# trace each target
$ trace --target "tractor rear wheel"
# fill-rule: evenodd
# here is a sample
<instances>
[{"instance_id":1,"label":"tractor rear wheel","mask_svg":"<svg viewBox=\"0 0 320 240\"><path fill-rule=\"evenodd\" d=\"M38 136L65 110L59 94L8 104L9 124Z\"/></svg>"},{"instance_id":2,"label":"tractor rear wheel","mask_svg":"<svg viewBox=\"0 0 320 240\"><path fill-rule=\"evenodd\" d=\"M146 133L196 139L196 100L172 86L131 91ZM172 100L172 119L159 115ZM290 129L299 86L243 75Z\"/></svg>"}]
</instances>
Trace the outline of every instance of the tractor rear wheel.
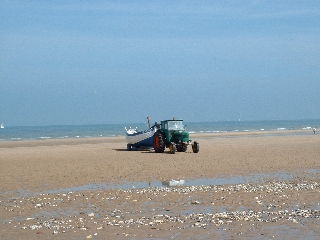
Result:
<instances>
[{"instance_id":1,"label":"tractor rear wheel","mask_svg":"<svg viewBox=\"0 0 320 240\"><path fill-rule=\"evenodd\" d=\"M194 153L198 153L199 151L199 143L198 142L194 142L192 145L192 149Z\"/></svg>"},{"instance_id":2,"label":"tractor rear wheel","mask_svg":"<svg viewBox=\"0 0 320 240\"><path fill-rule=\"evenodd\" d=\"M187 145L183 143L181 145L180 143L177 147L177 151L180 152L186 152L188 145Z\"/></svg>"},{"instance_id":3,"label":"tractor rear wheel","mask_svg":"<svg viewBox=\"0 0 320 240\"><path fill-rule=\"evenodd\" d=\"M158 131L154 134L153 145L154 149L156 153L163 153L165 148L165 141L164 143L165 138L163 134L164 133L162 133Z\"/></svg>"}]
</instances>

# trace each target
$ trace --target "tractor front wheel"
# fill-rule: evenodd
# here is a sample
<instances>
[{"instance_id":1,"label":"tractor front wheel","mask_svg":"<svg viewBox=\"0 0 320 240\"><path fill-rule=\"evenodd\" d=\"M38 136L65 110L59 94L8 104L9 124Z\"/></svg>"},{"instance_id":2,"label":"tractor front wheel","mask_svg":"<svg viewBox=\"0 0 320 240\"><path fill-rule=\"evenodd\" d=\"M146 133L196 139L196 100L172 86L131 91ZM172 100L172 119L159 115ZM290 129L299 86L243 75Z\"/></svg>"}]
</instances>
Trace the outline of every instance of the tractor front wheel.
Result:
<instances>
[{"instance_id":1,"label":"tractor front wheel","mask_svg":"<svg viewBox=\"0 0 320 240\"><path fill-rule=\"evenodd\" d=\"M171 154L175 154L176 150L176 145L174 143L170 143L169 147L170 151Z\"/></svg>"},{"instance_id":2,"label":"tractor front wheel","mask_svg":"<svg viewBox=\"0 0 320 240\"><path fill-rule=\"evenodd\" d=\"M165 148L164 136L163 133L159 132L157 132L154 134L153 145L154 149L156 153L163 153Z\"/></svg>"},{"instance_id":3,"label":"tractor front wheel","mask_svg":"<svg viewBox=\"0 0 320 240\"><path fill-rule=\"evenodd\" d=\"M199 151L199 143L198 142L194 142L192 145L192 149L194 153L198 153Z\"/></svg>"}]
</instances>

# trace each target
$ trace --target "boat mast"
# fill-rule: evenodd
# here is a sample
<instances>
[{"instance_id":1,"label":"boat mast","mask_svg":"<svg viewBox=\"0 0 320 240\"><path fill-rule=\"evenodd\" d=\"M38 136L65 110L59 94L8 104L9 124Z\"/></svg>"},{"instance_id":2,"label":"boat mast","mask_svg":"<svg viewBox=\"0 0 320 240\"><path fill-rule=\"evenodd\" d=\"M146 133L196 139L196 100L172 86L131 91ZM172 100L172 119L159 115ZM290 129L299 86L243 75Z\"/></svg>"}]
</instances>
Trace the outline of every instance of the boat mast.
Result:
<instances>
[{"instance_id":1,"label":"boat mast","mask_svg":"<svg viewBox=\"0 0 320 240\"><path fill-rule=\"evenodd\" d=\"M150 117L149 116L147 117L148 123L148 128L150 128Z\"/></svg>"}]
</instances>

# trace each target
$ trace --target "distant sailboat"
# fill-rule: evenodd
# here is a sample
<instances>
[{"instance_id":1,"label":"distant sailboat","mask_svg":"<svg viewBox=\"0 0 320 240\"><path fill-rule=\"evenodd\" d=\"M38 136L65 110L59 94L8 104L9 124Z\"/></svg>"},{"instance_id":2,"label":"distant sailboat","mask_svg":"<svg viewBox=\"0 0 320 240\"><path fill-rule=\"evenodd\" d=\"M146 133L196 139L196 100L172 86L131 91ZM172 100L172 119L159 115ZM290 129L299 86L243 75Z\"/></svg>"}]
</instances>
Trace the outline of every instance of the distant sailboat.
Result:
<instances>
[{"instance_id":1,"label":"distant sailboat","mask_svg":"<svg viewBox=\"0 0 320 240\"><path fill-rule=\"evenodd\" d=\"M3 129L4 127L3 123L2 122L0 128Z\"/></svg>"}]
</instances>

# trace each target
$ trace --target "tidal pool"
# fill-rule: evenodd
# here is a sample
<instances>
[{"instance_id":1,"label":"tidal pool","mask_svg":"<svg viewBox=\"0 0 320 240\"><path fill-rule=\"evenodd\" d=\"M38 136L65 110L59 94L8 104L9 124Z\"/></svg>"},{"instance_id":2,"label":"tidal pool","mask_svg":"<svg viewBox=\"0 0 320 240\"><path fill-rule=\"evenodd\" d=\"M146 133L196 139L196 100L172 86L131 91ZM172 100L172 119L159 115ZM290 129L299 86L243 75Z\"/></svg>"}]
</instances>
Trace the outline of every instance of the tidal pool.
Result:
<instances>
[{"instance_id":1,"label":"tidal pool","mask_svg":"<svg viewBox=\"0 0 320 240\"><path fill-rule=\"evenodd\" d=\"M240 176L222 177L212 178L186 179L174 179L163 181L141 182L125 182L118 184L107 182L98 183L94 184L90 184L79 186L67 188L54 189L45 191L44 193L61 193L82 191L93 190L112 190L123 189L123 190L144 188L159 187L178 187L216 185L239 184L252 184L259 183L272 180L283 181L293 180L296 176L296 173L278 172L272 172L274 173L262 174L254 174L246 176ZM320 171L320 169L311 169L303 173L308 174L318 174Z\"/></svg>"},{"instance_id":2,"label":"tidal pool","mask_svg":"<svg viewBox=\"0 0 320 240\"><path fill-rule=\"evenodd\" d=\"M276 172L264 174L253 174L245 176L230 176L211 178L185 179L172 179L164 181L160 181L142 182L144 181L136 182L124 182L117 184L110 182L104 182L64 188L52 189L41 192L33 192L28 190L22 189L18 189L13 191L7 192L0 192L0 194L6 195L7 194L13 194L19 197L24 197L33 195L44 194L50 194L63 193L84 191L95 190L114 190L123 189L121 190L138 189L155 187L159 188L164 187L181 187L200 186L217 185L240 184L255 184L259 183L273 180L280 181L285 181L292 180L302 174L308 174L309 176L316 175L320 173L320 169L312 169L302 172L296 173L280 172Z\"/></svg>"}]
</instances>

